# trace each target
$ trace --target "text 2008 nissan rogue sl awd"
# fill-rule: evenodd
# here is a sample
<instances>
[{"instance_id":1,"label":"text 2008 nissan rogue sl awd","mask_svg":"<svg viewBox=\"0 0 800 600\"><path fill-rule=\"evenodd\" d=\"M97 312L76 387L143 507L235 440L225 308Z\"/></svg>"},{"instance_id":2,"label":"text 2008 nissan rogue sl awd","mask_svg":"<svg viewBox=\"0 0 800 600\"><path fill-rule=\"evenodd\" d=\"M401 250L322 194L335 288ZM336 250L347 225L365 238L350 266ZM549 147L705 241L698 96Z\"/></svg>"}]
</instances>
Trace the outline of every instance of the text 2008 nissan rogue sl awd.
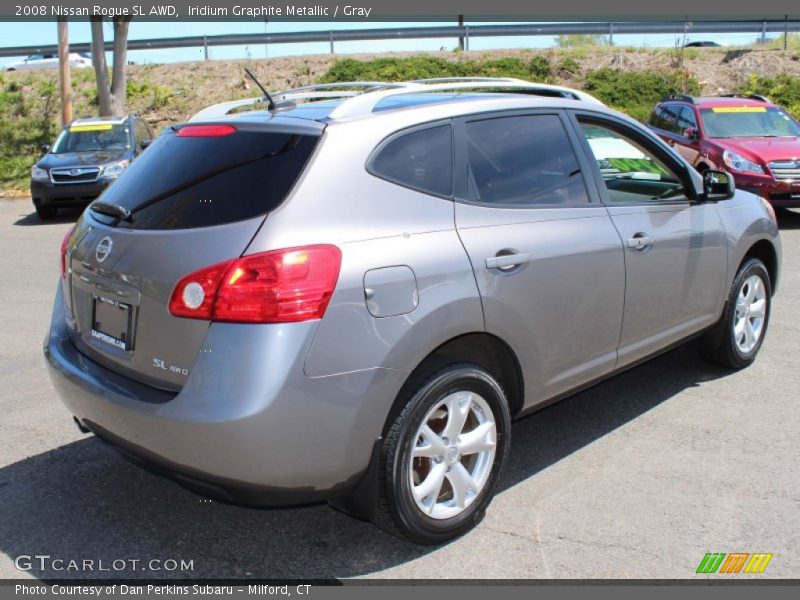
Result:
<instances>
[{"instance_id":1,"label":"text 2008 nissan rogue sl awd","mask_svg":"<svg viewBox=\"0 0 800 600\"><path fill-rule=\"evenodd\" d=\"M782 254L772 208L756 195L736 190L729 174L711 170L702 176L645 127L577 92L534 84L442 81L363 87L360 94L331 89L297 92L297 97L326 99L300 104L287 92L272 99L270 109L228 115L231 103L167 131L85 212L61 248L61 276L45 350L54 386L79 425L138 461L212 498L257 505L282 505L332 500L335 506L419 543L440 543L463 533L481 520L509 450L510 421L701 334L706 356L733 370L752 364L766 334Z\"/></svg>"}]
</instances>

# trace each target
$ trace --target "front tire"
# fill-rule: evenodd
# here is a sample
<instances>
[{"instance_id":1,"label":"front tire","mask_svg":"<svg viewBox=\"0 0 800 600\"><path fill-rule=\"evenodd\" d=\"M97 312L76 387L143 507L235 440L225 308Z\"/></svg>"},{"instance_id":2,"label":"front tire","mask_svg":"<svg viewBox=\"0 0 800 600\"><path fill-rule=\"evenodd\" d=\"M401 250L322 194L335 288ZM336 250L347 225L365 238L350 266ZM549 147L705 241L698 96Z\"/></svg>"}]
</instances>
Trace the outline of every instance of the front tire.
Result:
<instances>
[{"instance_id":1,"label":"front tire","mask_svg":"<svg viewBox=\"0 0 800 600\"><path fill-rule=\"evenodd\" d=\"M458 537L480 522L493 496L502 465L508 452L510 433L510 416L507 399L500 385L487 371L473 364L456 364L416 380L408 388L406 404L394 420L383 441L380 458L377 505L373 519L384 530L420 544L439 544Z\"/></svg>"},{"instance_id":2,"label":"front tire","mask_svg":"<svg viewBox=\"0 0 800 600\"><path fill-rule=\"evenodd\" d=\"M53 206L47 205L38 205L34 207L40 220L49 220L54 218L57 214L57 208Z\"/></svg>"},{"instance_id":3,"label":"front tire","mask_svg":"<svg viewBox=\"0 0 800 600\"><path fill-rule=\"evenodd\" d=\"M763 262L754 258L746 261L742 266L733 282L723 314L719 322L704 338L703 351L704 356L711 361L724 367L737 370L744 368L753 363L765 339L771 311L771 302L772 290L769 274Z\"/></svg>"}]
</instances>

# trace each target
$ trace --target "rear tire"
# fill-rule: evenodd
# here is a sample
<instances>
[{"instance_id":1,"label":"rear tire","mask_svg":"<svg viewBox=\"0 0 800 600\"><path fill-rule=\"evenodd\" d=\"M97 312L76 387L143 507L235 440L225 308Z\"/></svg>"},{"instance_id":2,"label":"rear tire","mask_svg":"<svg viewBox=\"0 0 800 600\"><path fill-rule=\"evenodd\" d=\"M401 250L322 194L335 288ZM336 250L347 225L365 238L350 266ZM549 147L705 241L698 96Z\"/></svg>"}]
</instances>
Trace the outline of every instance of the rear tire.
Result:
<instances>
[{"instance_id":1,"label":"rear tire","mask_svg":"<svg viewBox=\"0 0 800 600\"><path fill-rule=\"evenodd\" d=\"M771 311L771 298L772 292L769 274L763 262L754 258L746 261L740 269L732 285L722 316L716 326L705 335L702 341L701 351L705 358L721 366L736 370L744 368L753 363L765 339Z\"/></svg>"},{"instance_id":2,"label":"rear tire","mask_svg":"<svg viewBox=\"0 0 800 600\"><path fill-rule=\"evenodd\" d=\"M43 206L35 206L36 213L41 220L47 220L55 218L57 214L57 208L49 205L45 205Z\"/></svg>"},{"instance_id":3,"label":"rear tire","mask_svg":"<svg viewBox=\"0 0 800 600\"><path fill-rule=\"evenodd\" d=\"M510 431L510 415L506 396L498 383L487 371L473 364L463 363L449 366L434 373L422 373L407 389L404 408L394 420L383 441L380 455L377 499L372 521L386 531L420 544L432 545L449 541L463 534L480 522L493 496L501 468L509 449Z\"/></svg>"}]
</instances>

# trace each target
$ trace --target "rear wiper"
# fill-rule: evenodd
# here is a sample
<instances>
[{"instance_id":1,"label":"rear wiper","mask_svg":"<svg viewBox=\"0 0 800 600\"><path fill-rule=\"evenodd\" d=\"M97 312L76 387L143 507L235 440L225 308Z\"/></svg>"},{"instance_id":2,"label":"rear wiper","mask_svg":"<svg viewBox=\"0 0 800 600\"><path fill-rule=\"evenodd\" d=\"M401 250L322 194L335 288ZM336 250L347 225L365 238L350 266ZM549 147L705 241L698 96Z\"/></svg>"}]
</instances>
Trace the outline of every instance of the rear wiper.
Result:
<instances>
[{"instance_id":1,"label":"rear wiper","mask_svg":"<svg viewBox=\"0 0 800 600\"><path fill-rule=\"evenodd\" d=\"M95 212L125 221L131 220L131 212L127 209L117 204L104 201L96 201L89 206Z\"/></svg>"}]
</instances>

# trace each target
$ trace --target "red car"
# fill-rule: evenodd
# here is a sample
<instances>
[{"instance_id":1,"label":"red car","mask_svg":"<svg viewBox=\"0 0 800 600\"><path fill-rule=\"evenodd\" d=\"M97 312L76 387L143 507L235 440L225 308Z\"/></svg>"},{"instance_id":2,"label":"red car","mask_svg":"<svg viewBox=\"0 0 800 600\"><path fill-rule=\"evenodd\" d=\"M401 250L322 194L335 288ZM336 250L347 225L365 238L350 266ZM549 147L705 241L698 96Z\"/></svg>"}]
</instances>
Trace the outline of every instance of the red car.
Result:
<instances>
[{"instance_id":1,"label":"red car","mask_svg":"<svg viewBox=\"0 0 800 600\"><path fill-rule=\"evenodd\" d=\"M707 97L671 96L663 99L652 112L647 125L701 172L709 168L728 171L734 175L736 187L755 193L767 199L775 206L800 207L800 125L788 112L761 96L745 97Z\"/></svg>"}]
</instances>

